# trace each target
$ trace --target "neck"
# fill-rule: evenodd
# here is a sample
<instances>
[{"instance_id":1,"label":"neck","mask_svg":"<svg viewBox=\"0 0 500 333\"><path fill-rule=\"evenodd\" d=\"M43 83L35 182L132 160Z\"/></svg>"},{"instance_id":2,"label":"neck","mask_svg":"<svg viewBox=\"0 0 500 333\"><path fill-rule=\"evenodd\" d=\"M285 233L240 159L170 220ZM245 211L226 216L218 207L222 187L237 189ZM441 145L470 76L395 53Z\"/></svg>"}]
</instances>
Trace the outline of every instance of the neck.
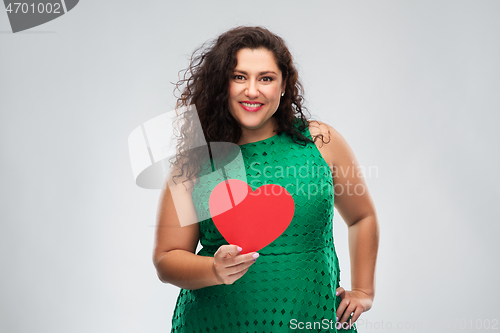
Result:
<instances>
[{"instance_id":1,"label":"neck","mask_svg":"<svg viewBox=\"0 0 500 333\"><path fill-rule=\"evenodd\" d=\"M255 142L266 139L275 135L276 133L275 131L277 127L275 118L271 117L262 127L255 129L250 129L242 127L242 134L240 140L238 141L238 145L242 145L248 143Z\"/></svg>"}]
</instances>

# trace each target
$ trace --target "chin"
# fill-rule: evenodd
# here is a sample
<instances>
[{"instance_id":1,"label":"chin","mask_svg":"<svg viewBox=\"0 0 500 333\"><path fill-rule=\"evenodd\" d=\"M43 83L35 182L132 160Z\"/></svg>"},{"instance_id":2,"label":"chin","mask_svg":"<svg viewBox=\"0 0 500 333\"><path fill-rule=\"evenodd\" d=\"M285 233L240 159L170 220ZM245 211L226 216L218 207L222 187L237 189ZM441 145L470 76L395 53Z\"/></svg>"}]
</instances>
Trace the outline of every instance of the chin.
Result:
<instances>
[{"instance_id":1,"label":"chin","mask_svg":"<svg viewBox=\"0 0 500 333\"><path fill-rule=\"evenodd\" d=\"M240 126L247 128L254 128L258 127L264 123L265 122L262 116L257 115L245 114L233 114L233 118L240 124Z\"/></svg>"},{"instance_id":2,"label":"chin","mask_svg":"<svg viewBox=\"0 0 500 333\"><path fill-rule=\"evenodd\" d=\"M262 126L264 122L261 120L248 120L240 119L239 122L241 126L247 129L254 129L258 128Z\"/></svg>"}]
</instances>

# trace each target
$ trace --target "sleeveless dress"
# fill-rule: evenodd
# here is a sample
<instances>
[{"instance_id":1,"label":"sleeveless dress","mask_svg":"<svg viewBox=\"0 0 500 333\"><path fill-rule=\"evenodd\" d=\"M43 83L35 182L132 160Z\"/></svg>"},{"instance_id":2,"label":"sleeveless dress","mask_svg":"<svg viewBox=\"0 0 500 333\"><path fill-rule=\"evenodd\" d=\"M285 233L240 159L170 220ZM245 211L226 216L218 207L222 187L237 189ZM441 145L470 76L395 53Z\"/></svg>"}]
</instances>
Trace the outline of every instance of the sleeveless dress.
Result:
<instances>
[{"instance_id":1,"label":"sleeveless dress","mask_svg":"<svg viewBox=\"0 0 500 333\"><path fill-rule=\"evenodd\" d=\"M336 310L341 300L335 294L340 282L340 269L333 239L333 220L334 194L331 170L314 143L308 143L304 146L295 143L289 135L282 133L263 140L240 146L249 186L254 190L263 185L276 183L287 189L294 199L295 207L294 216L287 229L269 245L258 251L260 257L251 265L246 273L231 285L219 285L193 290L180 289L172 320L172 333L199 333L210 332L223 333L258 332L357 332L356 325L348 329L336 322ZM212 257L219 247L228 243L219 232L211 218L200 222L200 242L203 247L197 254ZM210 186L200 181L196 194L193 199L196 209L207 209ZM302 134L312 138L307 127Z\"/></svg>"}]
</instances>

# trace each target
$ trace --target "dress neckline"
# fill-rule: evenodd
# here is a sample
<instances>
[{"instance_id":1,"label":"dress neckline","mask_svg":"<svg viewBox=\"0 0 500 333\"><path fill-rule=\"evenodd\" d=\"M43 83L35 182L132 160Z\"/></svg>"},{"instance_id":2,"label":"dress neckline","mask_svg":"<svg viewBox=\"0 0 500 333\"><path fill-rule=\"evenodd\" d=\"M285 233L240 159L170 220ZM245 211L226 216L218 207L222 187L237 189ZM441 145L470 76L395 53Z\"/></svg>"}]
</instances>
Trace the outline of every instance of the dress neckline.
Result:
<instances>
[{"instance_id":1,"label":"dress neckline","mask_svg":"<svg viewBox=\"0 0 500 333\"><path fill-rule=\"evenodd\" d=\"M265 139L260 140L252 142L247 143L245 144L239 145L240 148L244 148L261 143L269 141L274 138L276 138L279 134L277 133L272 136Z\"/></svg>"},{"instance_id":2,"label":"dress neckline","mask_svg":"<svg viewBox=\"0 0 500 333\"><path fill-rule=\"evenodd\" d=\"M255 146L261 143L269 143L267 142L277 138L282 135L284 135L287 133L283 132L280 134L277 133L272 136L265 139L259 140L254 142L250 142L242 145L237 145L241 148L245 148ZM305 130L303 134L307 137L311 139L312 139L309 129L309 126L306 126ZM298 120L296 119L293 124L293 125L297 126L298 124Z\"/></svg>"}]
</instances>

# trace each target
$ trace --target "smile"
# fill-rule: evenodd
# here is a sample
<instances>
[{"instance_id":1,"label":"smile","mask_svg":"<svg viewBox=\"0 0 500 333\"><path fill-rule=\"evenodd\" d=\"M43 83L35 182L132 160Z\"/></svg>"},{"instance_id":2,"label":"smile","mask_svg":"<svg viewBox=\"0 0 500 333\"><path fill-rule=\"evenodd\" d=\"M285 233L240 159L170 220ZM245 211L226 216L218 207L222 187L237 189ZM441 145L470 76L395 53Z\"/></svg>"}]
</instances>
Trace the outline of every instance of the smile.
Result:
<instances>
[{"instance_id":1,"label":"smile","mask_svg":"<svg viewBox=\"0 0 500 333\"><path fill-rule=\"evenodd\" d=\"M240 106L241 104L244 110L245 109L247 111L254 112L260 110L264 104L260 103L254 103L244 102L240 102Z\"/></svg>"}]
</instances>

